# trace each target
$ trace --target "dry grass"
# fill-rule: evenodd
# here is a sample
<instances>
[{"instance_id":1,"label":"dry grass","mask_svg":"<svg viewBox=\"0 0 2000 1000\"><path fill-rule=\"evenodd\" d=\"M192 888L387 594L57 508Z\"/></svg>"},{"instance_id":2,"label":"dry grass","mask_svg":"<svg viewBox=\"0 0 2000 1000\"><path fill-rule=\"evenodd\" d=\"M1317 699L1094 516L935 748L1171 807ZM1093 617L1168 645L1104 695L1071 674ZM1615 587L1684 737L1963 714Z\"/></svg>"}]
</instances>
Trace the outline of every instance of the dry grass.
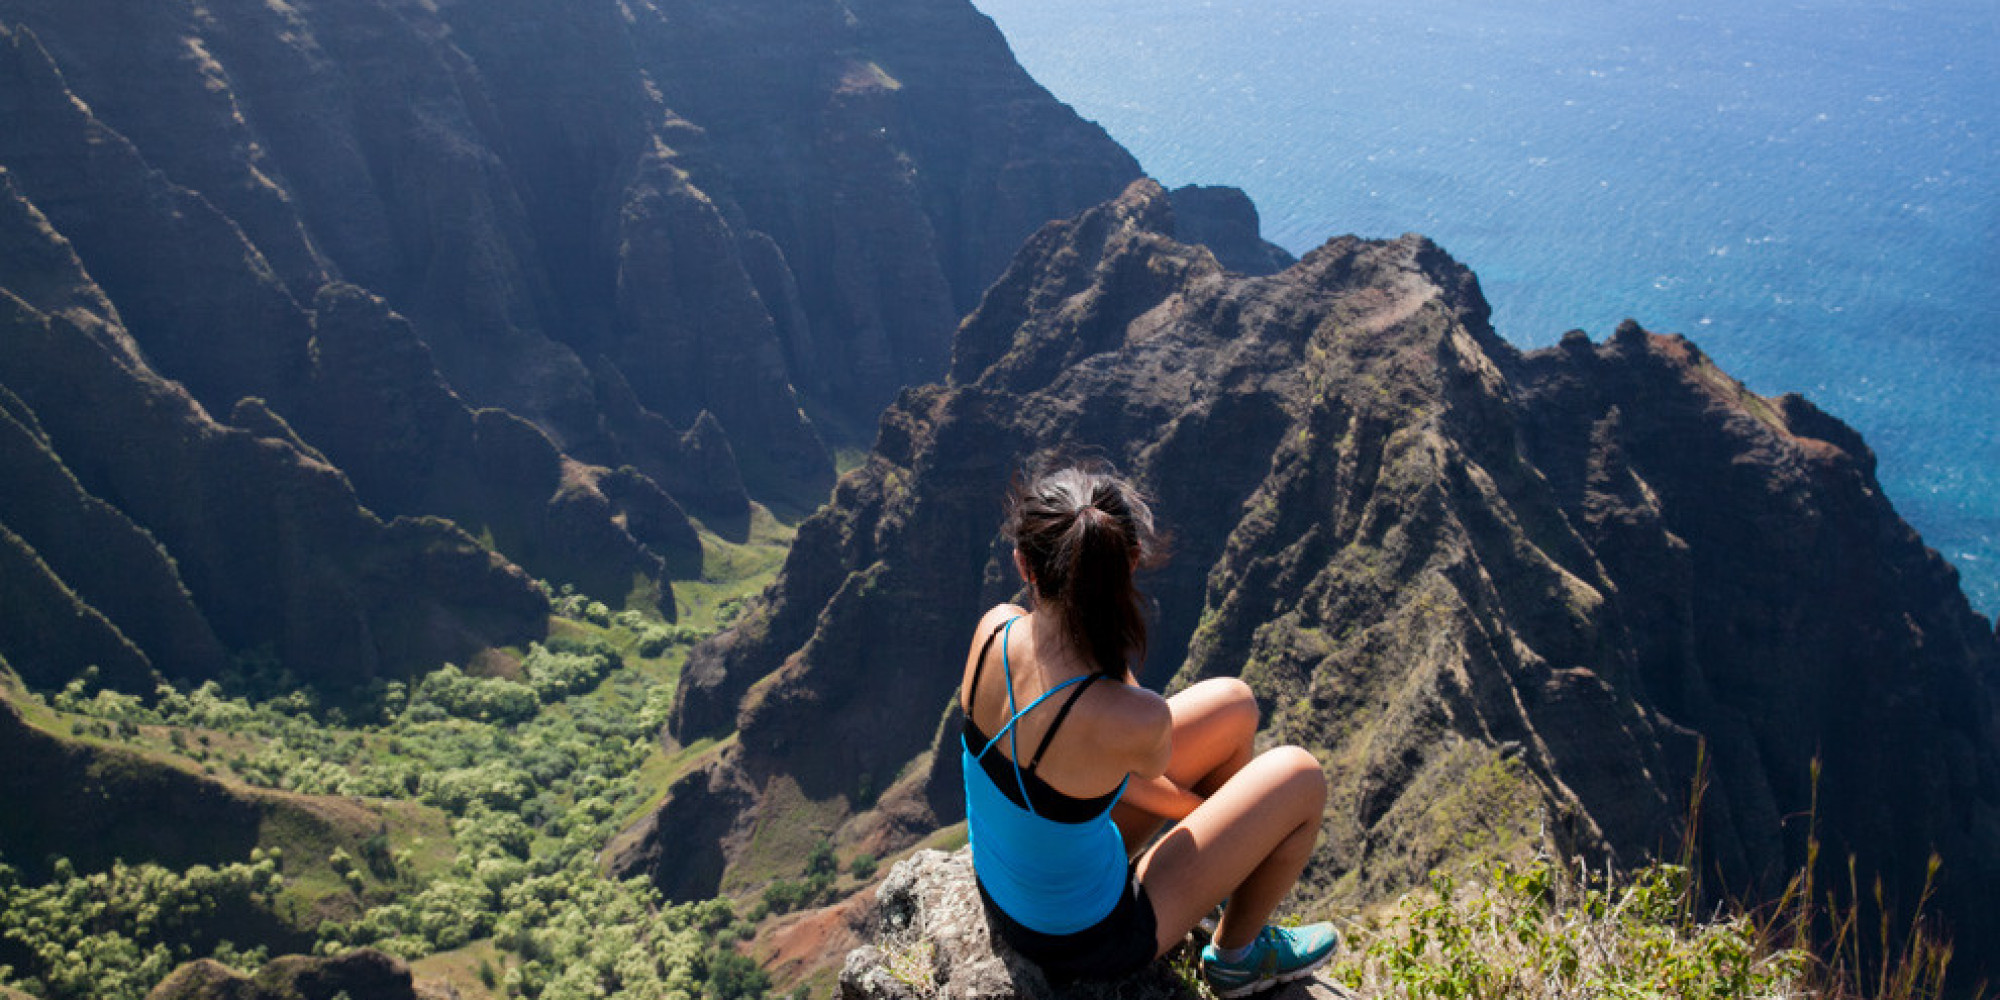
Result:
<instances>
[{"instance_id":1,"label":"dry grass","mask_svg":"<svg viewBox=\"0 0 2000 1000\"><path fill-rule=\"evenodd\" d=\"M1816 831L1809 836L1806 862L1779 900L1758 909L1726 904L1706 914L1696 911L1701 889L1689 876L1699 866L1694 848L1703 780L1697 779L1694 810L1678 864L1656 864L1627 875L1542 857L1520 867L1504 863L1464 878L1435 873L1428 888L1405 895L1392 906L1346 928L1346 957L1333 968L1332 978L1364 996L1397 1000L1568 1000L1604 998L1659 1000L1816 998L1820 1000L2000 1000L1985 984L1947 983L1954 950L1926 914L1941 865L1933 856L1916 909L1903 921L1892 916L1879 880L1865 897L1851 857L1840 885L1820 883L1820 844Z\"/></svg>"},{"instance_id":2,"label":"dry grass","mask_svg":"<svg viewBox=\"0 0 2000 1000\"><path fill-rule=\"evenodd\" d=\"M1546 1000L1591 997L1650 998L1788 998L1809 996L1804 975L1810 959L1800 951L1772 947L1751 919L1740 914L1699 921L1690 914L1686 868L1657 865L1626 878L1545 859L1518 868L1502 863L1487 873L1461 880L1439 873L1428 888L1407 895L1375 919L1348 927L1347 956L1331 976L1365 996L1413 1000L1491 998Z\"/></svg>"},{"instance_id":3,"label":"dry grass","mask_svg":"<svg viewBox=\"0 0 2000 1000\"><path fill-rule=\"evenodd\" d=\"M1822 763L1816 757L1811 766L1813 796L1805 866L1794 877L1764 923L1767 936L1813 956L1804 974L1812 995L1837 1000L1930 1000L1952 996L1972 1000L2000 1000L1983 980L1968 989L1948 980L1955 947L1931 922L1927 910L1936 889L1942 861L1935 853L1928 859L1925 880L1917 902L1906 923L1897 919L1886 901L1883 882L1877 876L1867 897L1862 894L1856 857L1847 857L1843 882L1830 887L1818 881L1822 851L1817 826L1817 803ZM1864 900L1871 904L1875 920L1864 919Z\"/></svg>"}]
</instances>

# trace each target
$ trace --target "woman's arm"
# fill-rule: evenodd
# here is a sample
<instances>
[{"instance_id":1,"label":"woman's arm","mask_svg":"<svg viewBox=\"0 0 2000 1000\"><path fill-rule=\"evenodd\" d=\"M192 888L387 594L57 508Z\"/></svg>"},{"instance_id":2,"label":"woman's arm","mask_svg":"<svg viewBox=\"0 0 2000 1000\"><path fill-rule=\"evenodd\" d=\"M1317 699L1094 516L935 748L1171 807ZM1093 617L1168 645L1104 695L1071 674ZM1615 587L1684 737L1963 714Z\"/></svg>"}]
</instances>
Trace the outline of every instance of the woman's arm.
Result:
<instances>
[{"instance_id":1,"label":"woman's arm","mask_svg":"<svg viewBox=\"0 0 2000 1000\"><path fill-rule=\"evenodd\" d=\"M1126 750L1134 761L1123 801L1146 812L1169 819L1179 820L1205 801L1203 797L1179 786L1164 774L1172 758L1172 713L1166 701L1155 693L1134 684L1125 690L1135 697L1128 697L1124 708L1129 712L1124 729L1131 741Z\"/></svg>"},{"instance_id":2,"label":"woman's arm","mask_svg":"<svg viewBox=\"0 0 2000 1000\"><path fill-rule=\"evenodd\" d=\"M1135 774L1128 783L1122 801L1148 813L1170 820L1181 820L1205 801L1203 797L1180 787L1163 775L1143 779Z\"/></svg>"}]
</instances>

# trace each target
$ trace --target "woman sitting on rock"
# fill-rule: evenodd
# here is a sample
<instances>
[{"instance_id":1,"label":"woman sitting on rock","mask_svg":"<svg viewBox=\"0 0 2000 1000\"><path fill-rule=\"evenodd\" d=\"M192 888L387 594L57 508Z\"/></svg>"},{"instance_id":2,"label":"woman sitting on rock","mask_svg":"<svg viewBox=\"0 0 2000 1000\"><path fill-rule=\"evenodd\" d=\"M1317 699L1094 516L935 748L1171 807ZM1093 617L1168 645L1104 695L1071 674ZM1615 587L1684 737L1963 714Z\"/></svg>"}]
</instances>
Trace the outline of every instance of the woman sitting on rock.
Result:
<instances>
[{"instance_id":1,"label":"woman sitting on rock","mask_svg":"<svg viewBox=\"0 0 2000 1000\"><path fill-rule=\"evenodd\" d=\"M1133 486L1104 468L1070 466L1016 481L1010 493L1006 528L1033 607L996 606L979 623L963 673L961 698L969 836L980 888L1001 936L1056 981L1123 976L1162 956L1221 901L1228 900L1201 962L1204 978L1220 997L1239 997L1305 975L1328 960L1339 942L1330 924L1280 929L1265 922L1296 881L1316 844L1327 784L1316 758L1296 745L1253 754L1257 710L1248 686L1233 678L1204 681L1168 699L1139 686L1131 669L1143 659L1147 630L1134 571L1159 559L1159 543L1147 504ZM1168 821L1174 828L1153 843L1154 834Z\"/></svg>"}]
</instances>

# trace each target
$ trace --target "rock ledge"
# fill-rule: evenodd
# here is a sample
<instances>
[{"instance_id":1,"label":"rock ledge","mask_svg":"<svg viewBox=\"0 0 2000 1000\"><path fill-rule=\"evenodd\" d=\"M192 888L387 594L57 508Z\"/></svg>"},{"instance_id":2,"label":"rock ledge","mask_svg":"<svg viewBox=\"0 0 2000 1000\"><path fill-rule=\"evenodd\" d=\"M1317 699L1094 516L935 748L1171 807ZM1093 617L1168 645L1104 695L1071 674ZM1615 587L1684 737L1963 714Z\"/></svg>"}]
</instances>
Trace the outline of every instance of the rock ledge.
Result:
<instances>
[{"instance_id":1,"label":"rock ledge","mask_svg":"<svg viewBox=\"0 0 2000 1000\"><path fill-rule=\"evenodd\" d=\"M865 937L875 942L850 951L840 976L840 1000L1131 1000L1200 1000L1207 995L1179 976L1179 951L1128 979L1053 988L1039 969L991 933L974 878L969 848L951 853L926 849L897 864L880 886ZM1340 1000L1348 995L1322 980L1311 979L1260 995L1258 1000Z\"/></svg>"}]
</instances>

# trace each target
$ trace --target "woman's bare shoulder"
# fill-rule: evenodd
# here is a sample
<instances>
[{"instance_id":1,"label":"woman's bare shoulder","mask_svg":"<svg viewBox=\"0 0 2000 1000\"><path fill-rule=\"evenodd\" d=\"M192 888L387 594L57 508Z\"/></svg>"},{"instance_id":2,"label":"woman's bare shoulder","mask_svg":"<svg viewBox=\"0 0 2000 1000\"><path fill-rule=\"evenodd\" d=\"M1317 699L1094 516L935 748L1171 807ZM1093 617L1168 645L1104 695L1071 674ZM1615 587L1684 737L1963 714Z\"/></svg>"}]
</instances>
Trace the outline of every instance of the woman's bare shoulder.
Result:
<instances>
[{"instance_id":1,"label":"woman's bare shoulder","mask_svg":"<svg viewBox=\"0 0 2000 1000\"><path fill-rule=\"evenodd\" d=\"M1026 614L1026 610L1010 603L1003 603L993 607L982 616L971 637L968 658L976 655L996 629L1008 621Z\"/></svg>"},{"instance_id":2,"label":"woman's bare shoulder","mask_svg":"<svg viewBox=\"0 0 2000 1000\"><path fill-rule=\"evenodd\" d=\"M1011 603L1003 602L988 610L982 617L976 630L982 642L986 633L1010 620L1028 614L1027 610Z\"/></svg>"},{"instance_id":3,"label":"woman's bare shoulder","mask_svg":"<svg viewBox=\"0 0 2000 1000\"><path fill-rule=\"evenodd\" d=\"M1144 753L1170 735L1172 726L1171 710L1165 698L1148 689L1124 683L1095 684L1097 726L1093 727L1105 741L1108 749Z\"/></svg>"}]
</instances>

